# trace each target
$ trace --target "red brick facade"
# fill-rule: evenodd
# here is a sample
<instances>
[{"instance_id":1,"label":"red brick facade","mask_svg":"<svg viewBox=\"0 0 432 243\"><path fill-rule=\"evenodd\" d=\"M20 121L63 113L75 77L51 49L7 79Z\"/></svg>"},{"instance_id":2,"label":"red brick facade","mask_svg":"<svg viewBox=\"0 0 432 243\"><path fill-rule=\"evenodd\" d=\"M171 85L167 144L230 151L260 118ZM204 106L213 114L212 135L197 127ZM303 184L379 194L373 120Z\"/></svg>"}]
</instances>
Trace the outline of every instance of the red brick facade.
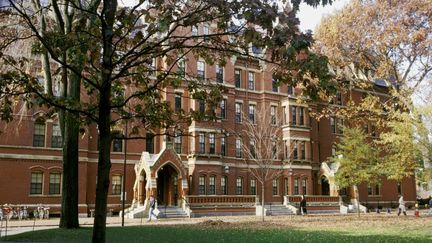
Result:
<instances>
[{"instance_id":1,"label":"red brick facade","mask_svg":"<svg viewBox=\"0 0 432 243\"><path fill-rule=\"evenodd\" d=\"M254 190L257 195L262 195L258 180L254 188L251 184L252 177L241 158L236 157L236 137L232 135L232 131L240 131L244 128L242 122L236 122L236 108L240 108L243 115L248 113L249 105L277 107L277 116L283 116L283 138L291 149L295 143L297 149L296 158L292 152L289 158L285 158L286 151L279 151L279 159L292 161L284 169L281 177L277 178L275 184L270 180L266 185L265 202L282 203L284 195L317 195L330 194L331 189L326 187L321 166L332 153L332 148L341 135L337 129L337 118L334 131L331 119L322 119L318 122L309 116L310 111L316 110L327 104L295 103L299 91L286 86L273 87L272 74L267 66L249 65L241 59L231 59L223 69L223 84L227 89L224 98L226 102L225 118L215 122L194 122L187 128L188 136L184 136L179 139L171 139L173 149L181 149L177 155L173 150L167 151L162 148L171 147L164 137L155 137L153 145L155 154L165 151L153 165L149 167L149 172L143 170L140 175L140 192L134 188L136 177L135 164L139 163L149 142L138 140L128 141L126 182L127 198L126 205L131 204L133 199L142 201L149 192L163 196L167 204L177 204L183 196L204 194L208 196L229 195L250 195ZM59 211L61 199L58 193L55 174L61 172L61 148L53 148L53 126L57 121L56 115L50 119L39 120L37 108L32 108L21 115L17 111L22 107L17 107L15 118L10 124L0 123L0 173L0 204L24 204L29 205L40 204L49 205L54 213ZM97 160L97 132L95 126L89 126L80 137L79 196L79 208L81 213L87 213L94 207ZM359 186L361 203L384 203L397 202L398 193L402 193L407 201L415 201L415 184L413 178L407 178L398 189L397 182L384 180L378 190L374 187L368 195L368 185ZM107 206L117 212L121 205L117 175L123 176L124 153L120 144L120 152L112 152L111 186ZM175 93L181 94L181 106L183 110L199 109L198 102L189 97L188 92L183 89L166 88L167 98L175 106ZM205 75L207 79L214 80L216 76L215 66L205 65ZM197 73L196 59L191 56L186 68L188 72ZM42 141L42 147L35 147L35 140ZM225 151L222 151L222 137L225 137ZM356 99L361 96L361 90L353 94ZM240 74L240 87L236 82L236 75ZM353 195L351 190L347 190L347 198ZM164 177L164 185L157 181ZM223 109L219 108L216 112L221 113ZM39 121L43 126L34 125ZM169 189L157 188L162 185Z\"/></svg>"}]
</instances>

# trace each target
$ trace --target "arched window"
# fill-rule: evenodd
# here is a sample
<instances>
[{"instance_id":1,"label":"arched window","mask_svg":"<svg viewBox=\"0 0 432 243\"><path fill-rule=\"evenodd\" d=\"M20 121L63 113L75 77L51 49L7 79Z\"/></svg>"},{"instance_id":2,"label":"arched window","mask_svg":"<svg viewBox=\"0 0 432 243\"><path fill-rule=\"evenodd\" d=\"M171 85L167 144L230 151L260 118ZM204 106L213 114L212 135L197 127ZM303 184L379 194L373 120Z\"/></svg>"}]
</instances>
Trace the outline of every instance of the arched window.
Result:
<instances>
[{"instance_id":1,"label":"arched window","mask_svg":"<svg viewBox=\"0 0 432 243\"><path fill-rule=\"evenodd\" d=\"M227 191L228 185L227 186L228 182L227 176L222 176L221 179L221 191L223 195L227 195L228 193L228 189Z\"/></svg>"},{"instance_id":2,"label":"arched window","mask_svg":"<svg viewBox=\"0 0 432 243\"><path fill-rule=\"evenodd\" d=\"M288 178L284 178L284 191L285 189L284 194L287 195L289 194L289 182Z\"/></svg>"},{"instance_id":3,"label":"arched window","mask_svg":"<svg viewBox=\"0 0 432 243\"><path fill-rule=\"evenodd\" d=\"M31 173L31 179L30 194L35 195L41 195L43 192L43 172L39 171L34 171L32 172Z\"/></svg>"},{"instance_id":4,"label":"arched window","mask_svg":"<svg viewBox=\"0 0 432 243\"><path fill-rule=\"evenodd\" d=\"M206 191L206 179L205 181L206 177L204 176L200 176L199 179L199 190L198 194L201 195L205 195Z\"/></svg>"},{"instance_id":5,"label":"arched window","mask_svg":"<svg viewBox=\"0 0 432 243\"><path fill-rule=\"evenodd\" d=\"M243 179L242 177L238 177L236 180L236 194L238 195L242 195L243 193Z\"/></svg>"},{"instance_id":6,"label":"arched window","mask_svg":"<svg viewBox=\"0 0 432 243\"><path fill-rule=\"evenodd\" d=\"M209 193L207 194L211 195L215 195L216 193L215 185L216 177L217 176L210 176L209 179Z\"/></svg>"},{"instance_id":7,"label":"arched window","mask_svg":"<svg viewBox=\"0 0 432 243\"><path fill-rule=\"evenodd\" d=\"M307 193L307 178L303 178L302 181L302 192L305 196Z\"/></svg>"},{"instance_id":8,"label":"arched window","mask_svg":"<svg viewBox=\"0 0 432 243\"><path fill-rule=\"evenodd\" d=\"M45 121L41 119L37 119L34 124L33 139L33 146L36 147L45 147Z\"/></svg>"},{"instance_id":9,"label":"arched window","mask_svg":"<svg viewBox=\"0 0 432 243\"><path fill-rule=\"evenodd\" d=\"M112 194L115 195L120 195L122 191L122 175L117 174L112 176Z\"/></svg>"},{"instance_id":10,"label":"arched window","mask_svg":"<svg viewBox=\"0 0 432 243\"><path fill-rule=\"evenodd\" d=\"M252 178L250 181L250 194L252 195L256 195L257 191L256 193L256 179Z\"/></svg>"},{"instance_id":11,"label":"arched window","mask_svg":"<svg viewBox=\"0 0 432 243\"><path fill-rule=\"evenodd\" d=\"M122 152L123 150L123 141L122 137L124 137L121 131L114 131L113 134L115 137L112 142L112 151L115 152Z\"/></svg>"},{"instance_id":12,"label":"arched window","mask_svg":"<svg viewBox=\"0 0 432 243\"><path fill-rule=\"evenodd\" d=\"M272 192L273 196L278 195L278 188L279 190L278 185L278 181L277 179L273 179L272 184Z\"/></svg>"},{"instance_id":13,"label":"arched window","mask_svg":"<svg viewBox=\"0 0 432 243\"><path fill-rule=\"evenodd\" d=\"M61 148L62 146L62 139L60 127L58 123L54 123L52 127L52 138L51 147L54 148Z\"/></svg>"},{"instance_id":14,"label":"arched window","mask_svg":"<svg viewBox=\"0 0 432 243\"><path fill-rule=\"evenodd\" d=\"M49 194L54 195L59 195L61 190L61 173L59 172L51 172L49 175Z\"/></svg>"}]
</instances>

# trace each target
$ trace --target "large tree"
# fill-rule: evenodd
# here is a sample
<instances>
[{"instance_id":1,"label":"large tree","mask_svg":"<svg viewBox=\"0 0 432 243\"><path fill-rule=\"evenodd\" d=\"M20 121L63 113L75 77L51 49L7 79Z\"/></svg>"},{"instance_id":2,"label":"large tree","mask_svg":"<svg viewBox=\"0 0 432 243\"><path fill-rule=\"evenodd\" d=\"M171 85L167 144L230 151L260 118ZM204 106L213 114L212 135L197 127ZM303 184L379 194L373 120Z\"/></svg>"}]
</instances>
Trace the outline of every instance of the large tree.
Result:
<instances>
[{"instance_id":1,"label":"large tree","mask_svg":"<svg viewBox=\"0 0 432 243\"><path fill-rule=\"evenodd\" d=\"M422 152L430 150L430 144L428 138L430 134L421 118L425 111L417 105L424 102L428 96L424 91L430 86L432 67L432 5L430 0L415 0L397 1L375 0L353 0L343 9L325 18L317 29L315 39L314 50L329 57L329 63L339 71L335 73L347 82L341 84L348 95L352 89L360 89L369 95L360 101L351 99L346 103L346 107L337 108L333 113L352 119L360 120L365 123L373 123L380 133L380 145L386 152L387 160L382 160L387 176L399 180L404 176L412 175L416 160L416 148L421 147Z\"/></svg>"},{"instance_id":2,"label":"large tree","mask_svg":"<svg viewBox=\"0 0 432 243\"><path fill-rule=\"evenodd\" d=\"M337 151L335 156L329 159L339 167L335 176L336 184L341 188L349 187L353 186L356 194L355 196L357 200L357 211L360 212L359 201L358 186L362 183L368 182L369 183L377 182L381 175L378 169L378 155L379 153L374 144L374 141L368 141L367 135L361 128L355 127L343 127L343 133L344 135L341 140L337 145Z\"/></svg>"},{"instance_id":3,"label":"large tree","mask_svg":"<svg viewBox=\"0 0 432 243\"><path fill-rule=\"evenodd\" d=\"M128 7L121 7L116 0L99 1L52 0L48 3L35 0L32 7L24 1L10 1L11 11L7 14L15 20L2 27L7 35L1 37L7 39L2 46L6 48L12 43L25 39L32 41L34 54L41 54L48 89L42 88L30 70L22 67L35 61L10 55L2 51L1 64L11 67L1 74L3 85L1 96L4 101L1 116L6 119L11 119L12 103L6 102L22 92L27 94L28 102L36 102L63 113L64 156L72 156L71 167L64 165L65 174L70 172L71 197L77 198L77 163L78 147L77 130L80 124L96 124L99 132L98 145L99 150L93 242L105 242L105 235L109 174L111 166L110 153L113 127L124 120L130 120L133 127L127 137L144 138L143 132L148 127L159 128L162 134L176 129L183 123L187 123L196 118L202 118L202 114L186 111L174 112L168 101L162 98L170 91L167 87L181 87L186 89L194 99L207 99L209 104L214 106L223 89L203 80L194 71L182 76L183 61L201 56L207 63L225 64L233 55L273 64L281 80L293 83L313 81L305 93L314 96L320 88L319 79L327 90L333 91L325 59L309 52L311 37L298 31L295 15L300 1L293 1L293 7L280 8L274 1L245 0L241 1L138 1ZM57 77L61 83L62 96L58 97L49 92L53 85L49 77ZM306 0L313 5L330 1ZM64 206L63 218L70 206ZM76 210L71 210L72 217L76 217ZM68 227L74 226L74 218ZM301 52L304 58L297 58ZM67 204L65 196L62 203ZM48 73L52 67L54 72ZM199 31L194 31L197 26Z\"/></svg>"}]
</instances>

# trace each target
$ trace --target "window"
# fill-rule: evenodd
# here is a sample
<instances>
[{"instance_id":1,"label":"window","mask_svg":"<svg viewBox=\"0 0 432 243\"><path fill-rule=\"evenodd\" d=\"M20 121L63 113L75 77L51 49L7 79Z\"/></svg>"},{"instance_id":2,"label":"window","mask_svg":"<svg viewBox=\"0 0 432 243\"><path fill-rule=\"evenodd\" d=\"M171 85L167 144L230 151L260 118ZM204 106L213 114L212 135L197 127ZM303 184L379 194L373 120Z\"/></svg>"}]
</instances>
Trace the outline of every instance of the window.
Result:
<instances>
[{"instance_id":1,"label":"window","mask_svg":"<svg viewBox=\"0 0 432 243\"><path fill-rule=\"evenodd\" d=\"M295 178L294 183L294 195L298 195L299 193L299 179L297 178Z\"/></svg>"},{"instance_id":2,"label":"window","mask_svg":"<svg viewBox=\"0 0 432 243\"><path fill-rule=\"evenodd\" d=\"M242 195L243 193L243 178L239 177L236 180L236 194L238 195Z\"/></svg>"},{"instance_id":3,"label":"window","mask_svg":"<svg viewBox=\"0 0 432 243\"><path fill-rule=\"evenodd\" d=\"M284 178L284 191L285 189L284 194L287 195L289 194L289 182L288 178Z\"/></svg>"},{"instance_id":4,"label":"window","mask_svg":"<svg viewBox=\"0 0 432 243\"><path fill-rule=\"evenodd\" d=\"M203 26L203 31L204 39L206 42L209 38L209 32L210 34L209 30L209 26L207 24Z\"/></svg>"},{"instance_id":5,"label":"window","mask_svg":"<svg viewBox=\"0 0 432 243\"><path fill-rule=\"evenodd\" d=\"M300 107L299 110L299 125L303 126L304 124L304 118L305 120L304 113L304 107Z\"/></svg>"},{"instance_id":6,"label":"window","mask_svg":"<svg viewBox=\"0 0 432 243\"><path fill-rule=\"evenodd\" d=\"M227 101L226 99L222 99L220 104L221 114L221 119L226 119L227 117Z\"/></svg>"},{"instance_id":7,"label":"window","mask_svg":"<svg viewBox=\"0 0 432 243\"><path fill-rule=\"evenodd\" d=\"M256 179L251 179L250 182L250 195L256 195Z\"/></svg>"},{"instance_id":8,"label":"window","mask_svg":"<svg viewBox=\"0 0 432 243\"><path fill-rule=\"evenodd\" d=\"M367 188L368 192L368 195L373 195L372 189L372 185L370 184L369 183Z\"/></svg>"},{"instance_id":9,"label":"window","mask_svg":"<svg viewBox=\"0 0 432 243\"><path fill-rule=\"evenodd\" d=\"M199 152L200 154L204 154L205 152L205 133L199 133Z\"/></svg>"},{"instance_id":10,"label":"window","mask_svg":"<svg viewBox=\"0 0 432 243\"><path fill-rule=\"evenodd\" d=\"M338 105L342 105L342 94L339 92L337 92L336 95L336 102L334 102Z\"/></svg>"},{"instance_id":11,"label":"window","mask_svg":"<svg viewBox=\"0 0 432 243\"><path fill-rule=\"evenodd\" d=\"M251 158L256 158L256 151L255 140L251 139L250 142L249 151L250 149L250 154Z\"/></svg>"},{"instance_id":12,"label":"window","mask_svg":"<svg viewBox=\"0 0 432 243\"><path fill-rule=\"evenodd\" d=\"M53 194L57 195L60 194L61 180L61 173L50 173L49 184L49 194Z\"/></svg>"},{"instance_id":13,"label":"window","mask_svg":"<svg viewBox=\"0 0 432 243\"><path fill-rule=\"evenodd\" d=\"M271 119L271 123L272 125L276 125L276 106L271 106L270 109L271 107L270 111Z\"/></svg>"},{"instance_id":14,"label":"window","mask_svg":"<svg viewBox=\"0 0 432 243\"><path fill-rule=\"evenodd\" d=\"M400 182L398 182L397 185L397 190L399 195L403 194L402 193L402 187Z\"/></svg>"},{"instance_id":15,"label":"window","mask_svg":"<svg viewBox=\"0 0 432 243\"><path fill-rule=\"evenodd\" d=\"M292 85L288 85L288 95L294 95L294 89Z\"/></svg>"},{"instance_id":16,"label":"window","mask_svg":"<svg viewBox=\"0 0 432 243\"><path fill-rule=\"evenodd\" d=\"M174 148L176 152L176 153L180 154L182 150L182 136L180 134L176 134L175 138L174 139Z\"/></svg>"},{"instance_id":17,"label":"window","mask_svg":"<svg viewBox=\"0 0 432 243\"><path fill-rule=\"evenodd\" d=\"M283 115L283 123L284 125L287 124L287 120L286 107L284 106L282 107Z\"/></svg>"},{"instance_id":18,"label":"window","mask_svg":"<svg viewBox=\"0 0 432 243\"><path fill-rule=\"evenodd\" d=\"M206 176L200 176L199 179L199 195L205 195L206 188L205 177Z\"/></svg>"},{"instance_id":19,"label":"window","mask_svg":"<svg viewBox=\"0 0 432 243\"><path fill-rule=\"evenodd\" d=\"M154 139L155 135L151 133L147 133L146 136L146 151L150 153L154 153Z\"/></svg>"},{"instance_id":20,"label":"window","mask_svg":"<svg viewBox=\"0 0 432 243\"><path fill-rule=\"evenodd\" d=\"M338 118L340 119L337 119L338 124L337 125L338 132L339 134L343 134L343 130L344 120L342 118Z\"/></svg>"},{"instance_id":21,"label":"window","mask_svg":"<svg viewBox=\"0 0 432 243\"><path fill-rule=\"evenodd\" d=\"M219 83L223 83L223 67L220 65L216 65L216 81Z\"/></svg>"},{"instance_id":22,"label":"window","mask_svg":"<svg viewBox=\"0 0 432 243\"><path fill-rule=\"evenodd\" d=\"M202 61L198 61L197 64L197 79L200 80L204 80L205 78L205 63Z\"/></svg>"},{"instance_id":23,"label":"window","mask_svg":"<svg viewBox=\"0 0 432 243\"><path fill-rule=\"evenodd\" d=\"M235 75L234 73L235 78L234 76L235 80L235 86L236 88L240 88L241 86L241 70L239 69L235 69Z\"/></svg>"},{"instance_id":24,"label":"window","mask_svg":"<svg viewBox=\"0 0 432 243\"><path fill-rule=\"evenodd\" d=\"M307 193L307 180L308 179L304 178L302 180L302 192L305 196Z\"/></svg>"},{"instance_id":25,"label":"window","mask_svg":"<svg viewBox=\"0 0 432 243\"><path fill-rule=\"evenodd\" d=\"M337 148L336 145L332 145L332 149L331 153L332 157L335 157L337 152Z\"/></svg>"},{"instance_id":26,"label":"window","mask_svg":"<svg viewBox=\"0 0 432 243\"><path fill-rule=\"evenodd\" d=\"M242 120L242 104L240 103L236 103L235 106L235 119L237 120L234 120L238 123L240 123Z\"/></svg>"},{"instance_id":27,"label":"window","mask_svg":"<svg viewBox=\"0 0 432 243\"><path fill-rule=\"evenodd\" d=\"M274 77L272 80L272 91L274 92L278 92L278 83L276 79Z\"/></svg>"},{"instance_id":28,"label":"window","mask_svg":"<svg viewBox=\"0 0 432 243\"><path fill-rule=\"evenodd\" d=\"M373 137L377 137L377 134L376 130L377 132L376 126L373 125L372 124L370 128L371 132L371 136ZM342 121L342 126L343 124L343 119Z\"/></svg>"},{"instance_id":29,"label":"window","mask_svg":"<svg viewBox=\"0 0 432 243\"><path fill-rule=\"evenodd\" d=\"M209 133L209 154L215 154L215 134L213 133Z\"/></svg>"},{"instance_id":30,"label":"window","mask_svg":"<svg viewBox=\"0 0 432 243\"><path fill-rule=\"evenodd\" d=\"M242 139L238 138L236 140L236 158L241 158L242 156L241 144L241 140Z\"/></svg>"},{"instance_id":31,"label":"window","mask_svg":"<svg viewBox=\"0 0 432 243\"><path fill-rule=\"evenodd\" d=\"M156 76L156 58L152 58L152 60L151 64L149 68L149 75L152 76Z\"/></svg>"},{"instance_id":32,"label":"window","mask_svg":"<svg viewBox=\"0 0 432 243\"><path fill-rule=\"evenodd\" d=\"M250 90L254 90L255 88L255 76L254 72L249 72L248 75L248 89Z\"/></svg>"},{"instance_id":33,"label":"window","mask_svg":"<svg viewBox=\"0 0 432 243\"><path fill-rule=\"evenodd\" d=\"M222 176L221 179L221 191L223 195L227 195L227 178L226 176Z\"/></svg>"},{"instance_id":34,"label":"window","mask_svg":"<svg viewBox=\"0 0 432 243\"><path fill-rule=\"evenodd\" d=\"M255 123L255 117L256 105L250 104L249 107L249 118L250 122Z\"/></svg>"},{"instance_id":35,"label":"window","mask_svg":"<svg viewBox=\"0 0 432 243\"><path fill-rule=\"evenodd\" d=\"M61 132L59 124L53 124L52 131L52 138L51 147L54 148L61 148L62 146L62 139Z\"/></svg>"},{"instance_id":36,"label":"window","mask_svg":"<svg viewBox=\"0 0 432 243\"><path fill-rule=\"evenodd\" d=\"M293 159L296 159L294 160L298 159L298 148L297 141L293 141Z\"/></svg>"},{"instance_id":37,"label":"window","mask_svg":"<svg viewBox=\"0 0 432 243\"><path fill-rule=\"evenodd\" d=\"M198 27L196 25L192 25L191 28L192 35L194 36L198 35Z\"/></svg>"},{"instance_id":38,"label":"window","mask_svg":"<svg viewBox=\"0 0 432 243\"><path fill-rule=\"evenodd\" d=\"M113 139L112 143L113 149L112 147L113 152L122 152L123 150L123 140L122 138L123 136L120 131L115 131L114 134L117 137Z\"/></svg>"},{"instance_id":39,"label":"window","mask_svg":"<svg viewBox=\"0 0 432 243\"><path fill-rule=\"evenodd\" d=\"M291 123L292 125L296 125L297 123L297 108L296 106L292 106L291 109Z\"/></svg>"},{"instance_id":40,"label":"window","mask_svg":"<svg viewBox=\"0 0 432 243\"><path fill-rule=\"evenodd\" d=\"M226 138L224 134L221 138L221 155L224 156L226 155Z\"/></svg>"},{"instance_id":41,"label":"window","mask_svg":"<svg viewBox=\"0 0 432 243\"><path fill-rule=\"evenodd\" d=\"M215 195L216 193L215 185L215 181L216 177L214 176L210 176L209 179L209 195Z\"/></svg>"},{"instance_id":42,"label":"window","mask_svg":"<svg viewBox=\"0 0 432 243\"><path fill-rule=\"evenodd\" d=\"M180 93L176 93L175 96L175 110L176 112L180 112L180 111L182 108L182 94Z\"/></svg>"},{"instance_id":43,"label":"window","mask_svg":"<svg viewBox=\"0 0 432 243\"><path fill-rule=\"evenodd\" d=\"M381 185L377 184L375 186L375 195L380 195L380 186Z\"/></svg>"},{"instance_id":44,"label":"window","mask_svg":"<svg viewBox=\"0 0 432 243\"><path fill-rule=\"evenodd\" d=\"M42 120L38 120L34 123L33 142L33 146L36 147L44 147L45 145L45 122Z\"/></svg>"},{"instance_id":45,"label":"window","mask_svg":"<svg viewBox=\"0 0 432 243\"><path fill-rule=\"evenodd\" d=\"M278 183L277 179L273 179L272 184L272 192L273 196L278 195Z\"/></svg>"},{"instance_id":46,"label":"window","mask_svg":"<svg viewBox=\"0 0 432 243\"><path fill-rule=\"evenodd\" d=\"M199 102L199 112L201 113L205 113L205 100L201 99L197 102Z\"/></svg>"},{"instance_id":47,"label":"window","mask_svg":"<svg viewBox=\"0 0 432 243\"><path fill-rule=\"evenodd\" d=\"M277 159L278 158L277 154L277 150L276 141L272 141L272 157L273 159Z\"/></svg>"},{"instance_id":48,"label":"window","mask_svg":"<svg viewBox=\"0 0 432 243\"><path fill-rule=\"evenodd\" d=\"M42 194L43 177L43 173L41 172L32 172L31 175L31 183L30 194L36 195L38 194Z\"/></svg>"},{"instance_id":49,"label":"window","mask_svg":"<svg viewBox=\"0 0 432 243\"><path fill-rule=\"evenodd\" d=\"M303 142L305 141L301 142L300 148L301 154L301 160L305 160L306 159L305 148L305 142Z\"/></svg>"},{"instance_id":50,"label":"window","mask_svg":"<svg viewBox=\"0 0 432 243\"><path fill-rule=\"evenodd\" d=\"M331 131L334 135L336 132L336 128L335 119L334 117L330 117L330 123Z\"/></svg>"},{"instance_id":51,"label":"window","mask_svg":"<svg viewBox=\"0 0 432 243\"><path fill-rule=\"evenodd\" d=\"M184 78L186 73L186 69L185 60L182 58L178 60L177 65L177 75L182 78Z\"/></svg>"},{"instance_id":52,"label":"window","mask_svg":"<svg viewBox=\"0 0 432 243\"><path fill-rule=\"evenodd\" d=\"M122 191L122 176L120 175L113 175L112 178L112 194L115 195L120 195Z\"/></svg>"}]
</instances>

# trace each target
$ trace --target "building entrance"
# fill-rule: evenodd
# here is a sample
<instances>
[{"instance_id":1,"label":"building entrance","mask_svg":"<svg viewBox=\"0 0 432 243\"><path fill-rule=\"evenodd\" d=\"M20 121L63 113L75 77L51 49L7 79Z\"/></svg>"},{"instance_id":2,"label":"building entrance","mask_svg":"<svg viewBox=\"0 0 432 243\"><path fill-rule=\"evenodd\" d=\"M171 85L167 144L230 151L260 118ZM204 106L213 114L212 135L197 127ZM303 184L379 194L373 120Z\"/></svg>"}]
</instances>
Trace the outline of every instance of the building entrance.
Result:
<instances>
[{"instance_id":1,"label":"building entrance","mask_svg":"<svg viewBox=\"0 0 432 243\"><path fill-rule=\"evenodd\" d=\"M328 179L326 177L322 177L321 180L321 189L322 195L330 195L330 186L328 182Z\"/></svg>"},{"instance_id":2,"label":"building entrance","mask_svg":"<svg viewBox=\"0 0 432 243\"><path fill-rule=\"evenodd\" d=\"M166 164L158 171L157 176L157 199L159 205L172 206L177 206L179 198L179 190L178 173L172 165Z\"/></svg>"}]
</instances>

